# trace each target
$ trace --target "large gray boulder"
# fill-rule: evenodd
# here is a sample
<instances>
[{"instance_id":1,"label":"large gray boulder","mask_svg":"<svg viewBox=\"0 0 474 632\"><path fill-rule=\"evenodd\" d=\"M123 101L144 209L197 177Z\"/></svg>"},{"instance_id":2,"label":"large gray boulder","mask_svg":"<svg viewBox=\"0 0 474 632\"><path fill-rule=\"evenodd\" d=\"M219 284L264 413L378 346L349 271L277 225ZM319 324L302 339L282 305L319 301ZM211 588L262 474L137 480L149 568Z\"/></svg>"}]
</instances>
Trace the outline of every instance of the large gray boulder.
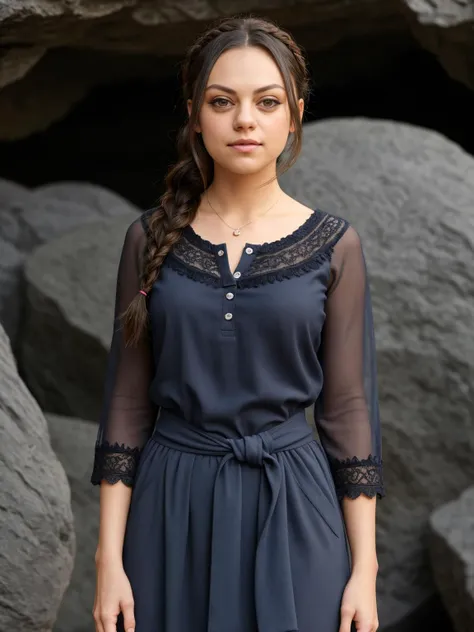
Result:
<instances>
[{"instance_id":1,"label":"large gray boulder","mask_svg":"<svg viewBox=\"0 0 474 632\"><path fill-rule=\"evenodd\" d=\"M85 225L37 248L25 263L25 292L24 323L19 354L21 367L27 383L44 411L92 420L98 419L102 402L106 360L113 329L113 315L118 262L127 227L137 217L134 212Z\"/></svg>"},{"instance_id":2,"label":"large gray boulder","mask_svg":"<svg viewBox=\"0 0 474 632\"><path fill-rule=\"evenodd\" d=\"M474 487L470 487L456 499L438 508L431 514L429 522L430 530L430 556L434 578L445 605L455 625L456 632L472 632L474 626Z\"/></svg>"},{"instance_id":3,"label":"large gray boulder","mask_svg":"<svg viewBox=\"0 0 474 632\"><path fill-rule=\"evenodd\" d=\"M99 502L100 488L91 485L90 480L93 464L95 442L97 430L96 424L78 419L46 414L52 447L64 468L70 485L76 537L76 553L74 567L70 583L64 595L54 627L54 632L91 632L95 629L92 613L96 579L95 554L97 546L99 530Z\"/></svg>"},{"instance_id":4,"label":"large gray boulder","mask_svg":"<svg viewBox=\"0 0 474 632\"><path fill-rule=\"evenodd\" d=\"M47 423L38 405L19 376L7 336L0 325L0 581L0 630L19 632L51 632L59 607L71 577L75 552L75 537L70 492L66 475L51 446Z\"/></svg>"},{"instance_id":5,"label":"large gray boulder","mask_svg":"<svg viewBox=\"0 0 474 632\"><path fill-rule=\"evenodd\" d=\"M18 184L0 179L0 280L0 319L15 348L20 325L21 310L23 297L21 281L22 269L25 256L39 246L58 236L85 224L98 221L103 218L114 217L139 211L137 207L117 194L97 185L80 182L59 182L46 185L30 190Z\"/></svg>"},{"instance_id":6,"label":"large gray boulder","mask_svg":"<svg viewBox=\"0 0 474 632\"><path fill-rule=\"evenodd\" d=\"M382 626L406 621L436 591L427 557L429 515L434 508L456 498L474 479L474 282L474 158L436 132L387 121L335 119L305 125L303 151L295 166L281 178L283 189L303 202L349 219L361 235L370 275L376 330L387 498L378 506L379 612Z\"/></svg>"}]
</instances>

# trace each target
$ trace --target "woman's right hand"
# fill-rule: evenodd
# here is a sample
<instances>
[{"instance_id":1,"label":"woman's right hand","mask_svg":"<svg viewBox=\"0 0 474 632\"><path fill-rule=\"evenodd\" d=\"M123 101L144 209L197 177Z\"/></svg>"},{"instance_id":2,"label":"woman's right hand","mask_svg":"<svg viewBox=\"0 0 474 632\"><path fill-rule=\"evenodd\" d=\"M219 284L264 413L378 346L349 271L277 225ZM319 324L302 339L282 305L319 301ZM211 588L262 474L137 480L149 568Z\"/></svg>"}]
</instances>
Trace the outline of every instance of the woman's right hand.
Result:
<instances>
[{"instance_id":1,"label":"woman's right hand","mask_svg":"<svg viewBox=\"0 0 474 632\"><path fill-rule=\"evenodd\" d=\"M125 632L135 632L134 601L130 582L125 572L121 561L105 561L96 559L96 586L93 615L97 632L116 632L116 625L120 610L123 614Z\"/></svg>"}]
</instances>

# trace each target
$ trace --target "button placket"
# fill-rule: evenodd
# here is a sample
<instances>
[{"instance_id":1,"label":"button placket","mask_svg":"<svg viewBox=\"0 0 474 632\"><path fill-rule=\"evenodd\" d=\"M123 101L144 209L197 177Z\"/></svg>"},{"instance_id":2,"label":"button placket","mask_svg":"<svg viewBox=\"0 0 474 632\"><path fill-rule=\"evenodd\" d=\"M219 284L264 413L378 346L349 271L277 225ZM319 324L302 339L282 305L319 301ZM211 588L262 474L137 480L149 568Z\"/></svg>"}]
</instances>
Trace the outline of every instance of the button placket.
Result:
<instances>
[{"instance_id":1,"label":"button placket","mask_svg":"<svg viewBox=\"0 0 474 632\"><path fill-rule=\"evenodd\" d=\"M255 255L255 249L247 243L243 249L241 257L236 270L232 273L230 269L226 244L216 245L215 251L217 264L221 275L223 293L221 311L221 333L233 336L235 333L235 304L237 292L239 288L239 279L243 276L250 266Z\"/></svg>"}]
</instances>

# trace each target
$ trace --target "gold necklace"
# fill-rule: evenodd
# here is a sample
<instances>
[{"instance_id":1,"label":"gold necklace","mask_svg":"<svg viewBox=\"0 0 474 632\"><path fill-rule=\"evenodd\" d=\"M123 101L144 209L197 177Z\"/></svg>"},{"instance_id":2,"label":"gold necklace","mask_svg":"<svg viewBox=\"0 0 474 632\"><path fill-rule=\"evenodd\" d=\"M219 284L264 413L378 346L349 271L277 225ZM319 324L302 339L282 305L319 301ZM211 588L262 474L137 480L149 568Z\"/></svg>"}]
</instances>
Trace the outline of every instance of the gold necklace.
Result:
<instances>
[{"instance_id":1,"label":"gold necklace","mask_svg":"<svg viewBox=\"0 0 474 632\"><path fill-rule=\"evenodd\" d=\"M261 215L237 228L230 226L223 218L214 208L210 202L207 190L206 192L206 196L210 207L227 226L232 229L234 236L239 236L242 228L262 217L267 213L275 206L278 201L280 196L278 196L277 200Z\"/></svg>"}]
</instances>

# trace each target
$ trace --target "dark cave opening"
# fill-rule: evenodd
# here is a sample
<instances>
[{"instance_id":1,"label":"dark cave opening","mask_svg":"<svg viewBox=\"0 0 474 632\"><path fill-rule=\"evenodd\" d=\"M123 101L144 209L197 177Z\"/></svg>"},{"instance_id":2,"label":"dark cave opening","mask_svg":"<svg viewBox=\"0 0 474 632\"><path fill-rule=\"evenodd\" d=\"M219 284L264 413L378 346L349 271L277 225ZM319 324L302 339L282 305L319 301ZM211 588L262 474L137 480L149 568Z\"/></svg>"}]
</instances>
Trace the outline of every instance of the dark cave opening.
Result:
<instances>
[{"instance_id":1,"label":"dark cave opening","mask_svg":"<svg viewBox=\"0 0 474 632\"><path fill-rule=\"evenodd\" d=\"M178 79L176 74L172 77L154 82L139 80L97 87L65 117L45 130L22 140L0 143L0 176L31 187L57 180L76 180L92 182L112 189L143 208L153 205L163 189L163 177L168 167L175 159L175 135L184 118L184 108L180 98ZM335 117L356 117L381 118L409 123L437 131L458 144L470 153L474 153L474 127L471 123L474 109L474 94L465 86L449 77L433 55L419 49L413 49L400 55L378 72L343 83L319 85L309 56L313 82L312 92L305 117L305 122Z\"/></svg>"}]
</instances>

